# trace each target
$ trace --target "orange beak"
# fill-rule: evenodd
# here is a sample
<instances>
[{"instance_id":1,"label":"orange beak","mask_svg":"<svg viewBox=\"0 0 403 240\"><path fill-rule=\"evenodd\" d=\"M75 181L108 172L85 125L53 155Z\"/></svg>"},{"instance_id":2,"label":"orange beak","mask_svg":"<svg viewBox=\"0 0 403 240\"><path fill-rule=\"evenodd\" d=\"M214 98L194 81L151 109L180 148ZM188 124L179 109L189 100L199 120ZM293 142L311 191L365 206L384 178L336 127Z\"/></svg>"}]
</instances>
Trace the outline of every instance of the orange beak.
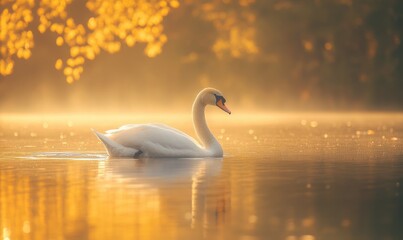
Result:
<instances>
[{"instance_id":1,"label":"orange beak","mask_svg":"<svg viewBox=\"0 0 403 240\"><path fill-rule=\"evenodd\" d=\"M229 114L231 114L231 112L224 104L221 99L215 104L224 111L228 113Z\"/></svg>"}]
</instances>

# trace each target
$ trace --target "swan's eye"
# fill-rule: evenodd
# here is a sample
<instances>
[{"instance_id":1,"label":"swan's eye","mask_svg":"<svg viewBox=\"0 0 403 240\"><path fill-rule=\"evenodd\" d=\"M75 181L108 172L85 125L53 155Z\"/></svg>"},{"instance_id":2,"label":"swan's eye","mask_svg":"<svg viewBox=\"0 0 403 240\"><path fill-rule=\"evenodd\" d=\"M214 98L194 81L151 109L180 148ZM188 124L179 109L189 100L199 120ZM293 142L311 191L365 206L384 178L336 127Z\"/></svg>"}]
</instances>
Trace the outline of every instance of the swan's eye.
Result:
<instances>
[{"instance_id":1,"label":"swan's eye","mask_svg":"<svg viewBox=\"0 0 403 240\"><path fill-rule=\"evenodd\" d=\"M214 95L216 99L216 105L221 99L222 101L222 103L225 104L226 100L223 96L221 96L214 94Z\"/></svg>"}]
</instances>

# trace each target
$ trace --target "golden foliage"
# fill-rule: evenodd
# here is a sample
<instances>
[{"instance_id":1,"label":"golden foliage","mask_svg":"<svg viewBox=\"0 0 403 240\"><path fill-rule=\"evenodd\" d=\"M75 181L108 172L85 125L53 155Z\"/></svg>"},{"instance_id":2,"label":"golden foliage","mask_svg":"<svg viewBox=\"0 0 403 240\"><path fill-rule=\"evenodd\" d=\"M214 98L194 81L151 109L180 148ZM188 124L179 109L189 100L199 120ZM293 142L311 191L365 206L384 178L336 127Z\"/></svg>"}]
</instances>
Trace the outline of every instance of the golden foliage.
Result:
<instances>
[{"instance_id":1,"label":"golden foliage","mask_svg":"<svg viewBox=\"0 0 403 240\"><path fill-rule=\"evenodd\" d=\"M16 58L27 59L31 57L31 50L34 45L33 32L27 28L33 19L32 8L38 7L36 12L39 22L36 28L40 34L49 32L55 36L54 42L56 46L68 49L69 56L65 59L57 59L54 66L64 74L68 83L79 80L84 68L84 63L89 60L93 60L103 51L110 53L115 53L120 51L124 44L131 48L138 42L146 44L144 51L147 56L151 58L161 53L162 49L168 38L163 32L162 20L170 13L172 8L178 8L181 3L177 0L86 0L86 6L92 15L82 23L78 23L67 13L66 8L71 4L73 0L43 0L37 1L37 7L34 0L18 0L14 1L1 1L0 5L5 10L1 10L0 49L1 53L0 64L0 75L8 75L12 73ZM237 58L247 54L256 54L258 50L255 41L255 30L254 26L255 16L249 7L256 0L214 0L210 1L189 0L185 3L197 5L195 14L203 19L212 23L217 30L218 36L212 48L215 54L220 57L227 53Z\"/></svg>"},{"instance_id":2,"label":"golden foliage","mask_svg":"<svg viewBox=\"0 0 403 240\"><path fill-rule=\"evenodd\" d=\"M175 0L135 0L131 1L119 0L88 0L86 6L94 15L88 19L86 25L76 23L74 19L68 16L66 8L73 0L40 0L37 13L39 19L38 32L43 33L49 31L56 34L55 45L60 46L68 46L70 54L63 67L63 60L58 59L55 64L55 69L63 71L68 83L72 83L80 78L85 60L93 60L102 50L111 53L119 52L123 43L132 48L136 42L146 43L145 54L149 57L154 57L159 54L167 38L163 33L162 19L169 13L171 8L177 8L180 4ZM1 13L0 43L1 47L0 75L8 75L12 73L15 57L27 59L31 56L31 49L33 45L33 32L27 30L28 25L32 20L32 9L36 3L32 0L18 0L10 6L9 2L2 0L1 5L6 7Z\"/></svg>"},{"instance_id":3,"label":"golden foliage","mask_svg":"<svg viewBox=\"0 0 403 240\"><path fill-rule=\"evenodd\" d=\"M27 28L29 24L33 19L31 10L34 4L33 0L16 0L12 5L10 1L2 1L1 4L11 4L10 10L7 8L0 13L0 51L1 55L0 64L0 74L5 76L13 73L14 62L13 58L28 59L31 55L31 50L34 45L32 31L28 30Z\"/></svg>"},{"instance_id":4,"label":"golden foliage","mask_svg":"<svg viewBox=\"0 0 403 240\"><path fill-rule=\"evenodd\" d=\"M217 30L218 36L212 48L212 49L219 58L229 53L231 57L239 58L244 55L257 54L258 50L255 40L255 29L254 24L256 16L249 7L256 0L215 0L210 2L201 1L200 3L201 7L196 9L195 14L212 23ZM189 0L192 2L198 2L198 0Z\"/></svg>"}]
</instances>

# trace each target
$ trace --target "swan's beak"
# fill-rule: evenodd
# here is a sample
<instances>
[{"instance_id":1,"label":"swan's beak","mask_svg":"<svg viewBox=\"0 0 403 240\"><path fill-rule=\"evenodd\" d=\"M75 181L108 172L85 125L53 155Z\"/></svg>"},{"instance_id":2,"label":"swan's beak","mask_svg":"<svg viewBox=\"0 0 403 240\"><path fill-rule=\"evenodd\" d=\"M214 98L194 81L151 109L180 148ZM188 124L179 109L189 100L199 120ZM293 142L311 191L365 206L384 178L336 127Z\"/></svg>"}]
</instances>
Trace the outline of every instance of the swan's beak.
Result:
<instances>
[{"instance_id":1,"label":"swan's beak","mask_svg":"<svg viewBox=\"0 0 403 240\"><path fill-rule=\"evenodd\" d=\"M221 99L215 104L224 111L228 113L229 114L231 114L231 112L225 105L222 101Z\"/></svg>"}]
</instances>

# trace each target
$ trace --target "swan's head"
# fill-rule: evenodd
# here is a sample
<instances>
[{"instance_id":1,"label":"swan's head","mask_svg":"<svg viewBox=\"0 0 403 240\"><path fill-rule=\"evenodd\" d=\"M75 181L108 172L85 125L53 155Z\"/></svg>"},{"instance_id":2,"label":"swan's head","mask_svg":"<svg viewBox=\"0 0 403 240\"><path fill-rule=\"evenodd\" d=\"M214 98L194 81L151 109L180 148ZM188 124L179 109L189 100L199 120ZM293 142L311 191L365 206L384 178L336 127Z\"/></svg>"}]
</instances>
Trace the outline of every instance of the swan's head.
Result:
<instances>
[{"instance_id":1,"label":"swan's head","mask_svg":"<svg viewBox=\"0 0 403 240\"><path fill-rule=\"evenodd\" d=\"M219 90L212 88L207 88L203 90L198 94L202 97L201 98L202 102L206 105L214 105L218 107L229 114L231 114L231 112L227 107L225 104L226 100L223 95Z\"/></svg>"}]
</instances>

